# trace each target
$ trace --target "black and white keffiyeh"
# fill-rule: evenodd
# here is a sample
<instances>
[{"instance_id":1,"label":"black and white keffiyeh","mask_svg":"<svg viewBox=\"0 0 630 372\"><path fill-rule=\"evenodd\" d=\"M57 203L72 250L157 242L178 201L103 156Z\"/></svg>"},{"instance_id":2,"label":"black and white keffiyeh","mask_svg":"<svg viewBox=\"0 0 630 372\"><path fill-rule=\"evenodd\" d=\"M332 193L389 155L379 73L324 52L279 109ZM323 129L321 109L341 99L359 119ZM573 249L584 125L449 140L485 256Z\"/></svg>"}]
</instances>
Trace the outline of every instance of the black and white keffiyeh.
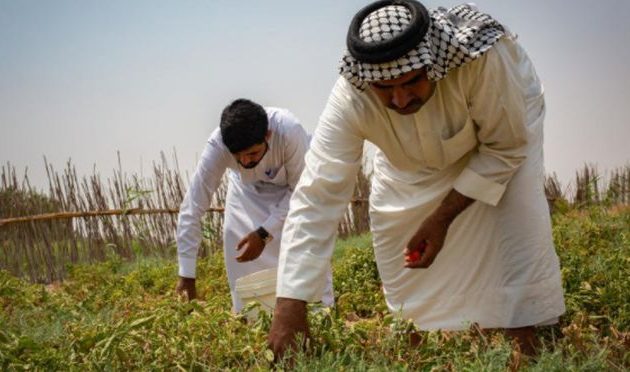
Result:
<instances>
[{"instance_id":1,"label":"black and white keffiyeh","mask_svg":"<svg viewBox=\"0 0 630 372\"><path fill-rule=\"evenodd\" d=\"M359 90L364 90L369 82L394 79L407 72L426 67L428 79L437 81L445 77L449 71L480 57L502 37L509 32L489 15L478 11L473 5L463 4L450 9L440 8L428 10L418 2L413 0L382 0L369 5L357 13L349 29L347 41L347 49L340 63L339 73Z\"/></svg>"}]
</instances>

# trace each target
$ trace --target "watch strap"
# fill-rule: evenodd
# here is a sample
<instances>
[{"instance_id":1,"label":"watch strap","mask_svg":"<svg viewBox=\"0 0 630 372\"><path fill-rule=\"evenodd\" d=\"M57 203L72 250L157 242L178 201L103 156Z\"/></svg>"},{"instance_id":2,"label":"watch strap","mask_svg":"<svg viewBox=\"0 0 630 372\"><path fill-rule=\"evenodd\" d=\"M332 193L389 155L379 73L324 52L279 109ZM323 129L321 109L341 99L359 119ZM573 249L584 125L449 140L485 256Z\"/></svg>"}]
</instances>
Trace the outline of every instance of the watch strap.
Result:
<instances>
[{"instance_id":1,"label":"watch strap","mask_svg":"<svg viewBox=\"0 0 630 372\"><path fill-rule=\"evenodd\" d=\"M256 231L256 232L259 236L265 243L265 244L271 241L272 237L267 230L265 230L261 225Z\"/></svg>"}]
</instances>

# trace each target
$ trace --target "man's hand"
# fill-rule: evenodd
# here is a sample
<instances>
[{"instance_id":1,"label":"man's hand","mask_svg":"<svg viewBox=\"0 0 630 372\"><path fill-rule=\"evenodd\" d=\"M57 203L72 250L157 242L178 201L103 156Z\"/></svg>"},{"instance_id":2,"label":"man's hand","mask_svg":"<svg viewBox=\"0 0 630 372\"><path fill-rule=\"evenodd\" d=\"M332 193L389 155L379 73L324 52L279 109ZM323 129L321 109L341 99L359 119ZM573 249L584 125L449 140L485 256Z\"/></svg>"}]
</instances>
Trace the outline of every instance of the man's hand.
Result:
<instances>
[{"instance_id":1,"label":"man's hand","mask_svg":"<svg viewBox=\"0 0 630 372\"><path fill-rule=\"evenodd\" d=\"M180 277L178 283L176 287L176 291L179 295L184 296L190 301L196 298L196 291L195 278L188 278Z\"/></svg>"},{"instance_id":2,"label":"man's hand","mask_svg":"<svg viewBox=\"0 0 630 372\"><path fill-rule=\"evenodd\" d=\"M404 250L406 264L403 267L410 268L427 268L431 265L442 248L449 228L454 219L475 200L462 195L453 188L439 206L421 225Z\"/></svg>"},{"instance_id":3,"label":"man's hand","mask_svg":"<svg viewBox=\"0 0 630 372\"><path fill-rule=\"evenodd\" d=\"M305 342L309 334L307 318L306 302L300 300L278 297L276 303L272 323L268 337L268 342L269 348L273 351L276 361L281 360L287 350L295 350L296 346L296 337L298 333L303 333Z\"/></svg>"},{"instance_id":4,"label":"man's hand","mask_svg":"<svg viewBox=\"0 0 630 372\"><path fill-rule=\"evenodd\" d=\"M243 249L240 255L235 258L239 262L244 262L251 261L259 257L265 247L265 243L255 230L244 237L237 245L237 250Z\"/></svg>"},{"instance_id":5,"label":"man's hand","mask_svg":"<svg viewBox=\"0 0 630 372\"><path fill-rule=\"evenodd\" d=\"M428 268L432 263L444 244L449 225L446 221L441 221L432 215L425 220L407 245L404 252L407 258L404 267L409 268Z\"/></svg>"}]
</instances>

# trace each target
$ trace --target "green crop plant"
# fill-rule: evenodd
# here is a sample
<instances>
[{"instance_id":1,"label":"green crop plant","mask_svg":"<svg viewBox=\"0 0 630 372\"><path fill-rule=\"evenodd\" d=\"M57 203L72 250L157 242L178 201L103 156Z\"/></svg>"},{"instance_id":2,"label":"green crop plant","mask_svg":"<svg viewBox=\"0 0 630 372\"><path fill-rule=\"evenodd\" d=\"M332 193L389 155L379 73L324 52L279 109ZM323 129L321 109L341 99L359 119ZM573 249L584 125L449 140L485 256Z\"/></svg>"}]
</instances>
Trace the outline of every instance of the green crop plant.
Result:
<instances>
[{"instance_id":1,"label":"green crop plant","mask_svg":"<svg viewBox=\"0 0 630 372\"><path fill-rule=\"evenodd\" d=\"M630 312L628 297L630 290L630 211L627 207L607 208L593 206L582 210L571 209L554 215L554 238L561 264L568 311L558 324L540 331L543 350L535 359L518 358L501 332L481 330L473 326L465 332L418 332L413 324L386 310L372 249L371 236L366 234L338 241L333 260L334 285L337 306L329 309L311 305L309 319L311 334L307 349L296 354L293 369L299 371L432 371L502 371L520 366L524 371L585 371L606 370L621 371L630 369ZM186 371L221 370L272 370L273 354L266 348L266 338L271 322L271 316L262 312L256 321L248 323L243 313L233 315L222 254L213 252L198 262L198 300L187 302L177 297L174 290L177 274L176 258L140 257L130 262L111 252L104 263L69 266L66 280L49 284L31 284L0 270L0 370L182 370ZM288 365L280 363L274 368L288 370Z\"/></svg>"}]
</instances>

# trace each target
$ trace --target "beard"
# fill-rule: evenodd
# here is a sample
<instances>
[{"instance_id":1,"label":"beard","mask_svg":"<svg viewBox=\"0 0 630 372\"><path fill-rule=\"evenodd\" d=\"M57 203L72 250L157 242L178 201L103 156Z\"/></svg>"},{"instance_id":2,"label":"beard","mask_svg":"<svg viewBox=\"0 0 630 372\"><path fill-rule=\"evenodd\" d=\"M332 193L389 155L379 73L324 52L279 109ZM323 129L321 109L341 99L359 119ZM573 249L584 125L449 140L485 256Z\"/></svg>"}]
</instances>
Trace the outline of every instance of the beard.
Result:
<instances>
[{"instance_id":1,"label":"beard","mask_svg":"<svg viewBox=\"0 0 630 372\"><path fill-rule=\"evenodd\" d=\"M422 99L418 98L416 98L408 103L405 108L400 108L392 104L386 106L390 109L397 112L398 114L403 115L408 115L413 114L419 111L425 103Z\"/></svg>"},{"instance_id":2,"label":"beard","mask_svg":"<svg viewBox=\"0 0 630 372\"><path fill-rule=\"evenodd\" d=\"M246 164L244 164L239 161L238 162L240 166L246 169L251 169L256 167L260 162L261 161L255 162L250 162Z\"/></svg>"},{"instance_id":3,"label":"beard","mask_svg":"<svg viewBox=\"0 0 630 372\"><path fill-rule=\"evenodd\" d=\"M251 169L256 167L263 159L267 153L269 149L269 145L265 139L265 150L263 154L259 160L257 161L252 161L246 164L244 164L239 160L237 160L238 164L245 169Z\"/></svg>"}]
</instances>

